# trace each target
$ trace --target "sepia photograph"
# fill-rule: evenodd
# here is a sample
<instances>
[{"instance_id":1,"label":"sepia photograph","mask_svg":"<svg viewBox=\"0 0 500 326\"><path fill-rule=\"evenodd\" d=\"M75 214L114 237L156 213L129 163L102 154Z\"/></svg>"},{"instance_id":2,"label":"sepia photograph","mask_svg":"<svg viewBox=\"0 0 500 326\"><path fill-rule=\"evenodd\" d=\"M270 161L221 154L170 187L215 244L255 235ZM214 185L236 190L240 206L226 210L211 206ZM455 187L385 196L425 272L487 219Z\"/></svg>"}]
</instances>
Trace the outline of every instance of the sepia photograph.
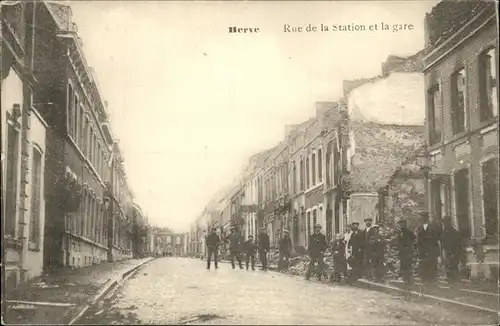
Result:
<instances>
[{"instance_id":1,"label":"sepia photograph","mask_svg":"<svg viewBox=\"0 0 500 326\"><path fill-rule=\"evenodd\" d=\"M498 81L499 65L499 9L497 0L371 0L304 1L240 0L216 1L132 0L0 0L1 175L1 325L498 325L500 321Z\"/></svg>"}]
</instances>

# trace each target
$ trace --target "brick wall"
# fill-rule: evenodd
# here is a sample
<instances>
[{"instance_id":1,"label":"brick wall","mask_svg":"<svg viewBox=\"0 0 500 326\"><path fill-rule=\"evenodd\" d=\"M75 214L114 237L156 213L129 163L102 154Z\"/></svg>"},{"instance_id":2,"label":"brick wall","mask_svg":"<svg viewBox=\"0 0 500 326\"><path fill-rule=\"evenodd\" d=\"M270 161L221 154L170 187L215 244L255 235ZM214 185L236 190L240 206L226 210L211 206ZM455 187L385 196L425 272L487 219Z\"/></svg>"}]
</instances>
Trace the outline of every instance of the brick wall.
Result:
<instances>
[{"instance_id":1,"label":"brick wall","mask_svg":"<svg viewBox=\"0 0 500 326\"><path fill-rule=\"evenodd\" d=\"M479 64L478 57L485 50L491 46L495 46L498 37L494 19L475 35L434 65L426 67L425 80L426 90L439 83L442 98L443 130L442 141L429 149L441 149L443 156L442 168L449 173L465 168L469 168L469 172L471 187L471 200L472 210L470 214L474 219L472 230L473 237L480 237L484 234L482 229L483 221L481 185L481 170L480 161L489 153L482 148L479 131L493 121L480 122L480 118L478 89L479 85ZM466 68L466 120L469 129L465 132L454 136L452 128L451 75L460 68ZM458 160L454 153L454 146L463 141L470 142L471 152ZM428 142L429 136L428 130L426 136Z\"/></svg>"}]
</instances>

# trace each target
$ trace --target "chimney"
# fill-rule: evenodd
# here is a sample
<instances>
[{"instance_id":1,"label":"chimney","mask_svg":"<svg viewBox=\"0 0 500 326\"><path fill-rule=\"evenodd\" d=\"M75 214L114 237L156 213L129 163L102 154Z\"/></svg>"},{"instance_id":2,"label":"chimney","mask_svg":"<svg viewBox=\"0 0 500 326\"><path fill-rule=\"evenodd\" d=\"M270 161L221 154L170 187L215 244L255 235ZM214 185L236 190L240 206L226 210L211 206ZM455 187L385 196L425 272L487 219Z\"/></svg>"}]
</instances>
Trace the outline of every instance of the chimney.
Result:
<instances>
[{"instance_id":1,"label":"chimney","mask_svg":"<svg viewBox=\"0 0 500 326\"><path fill-rule=\"evenodd\" d=\"M424 48L426 48L431 45L431 27L430 25L431 15L430 13L426 13L424 20Z\"/></svg>"}]
</instances>

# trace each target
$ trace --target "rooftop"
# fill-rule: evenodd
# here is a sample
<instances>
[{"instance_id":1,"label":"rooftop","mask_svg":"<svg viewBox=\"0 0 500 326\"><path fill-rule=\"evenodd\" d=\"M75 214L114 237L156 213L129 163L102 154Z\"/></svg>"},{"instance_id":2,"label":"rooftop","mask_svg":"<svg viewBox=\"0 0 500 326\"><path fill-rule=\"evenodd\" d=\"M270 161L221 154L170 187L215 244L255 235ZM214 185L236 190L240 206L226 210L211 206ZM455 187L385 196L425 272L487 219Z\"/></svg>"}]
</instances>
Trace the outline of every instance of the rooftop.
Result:
<instances>
[{"instance_id":1,"label":"rooftop","mask_svg":"<svg viewBox=\"0 0 500 326\"><path fill-rule=\"evenodd\" d=\"M452 1L442 1L435 6L433 8L430 13L426 14L425 23L426 45L436 47L443 43L480 13L486 10L491 11L492 14L495 14L495 1L479 0L454 0Z\"/></svg>"},{"instance_id":2,"label":"rooftop","mask_svg":"<svg viewBox=\"0 0 500 326\"><path fill-rule=\"evenodd\" d=\"M382 74L374 77L356 79L352 80L343 80L343 86L344 96L347 96L351 91L368 83L371 83L384 78L388 76L392 73L402 73L423 72L424 66L423 59L428 49L424 49L412 55L404 57L402 56L389 55L385 62L383 62L381 66Z\"/></svg>"}]
</instances>

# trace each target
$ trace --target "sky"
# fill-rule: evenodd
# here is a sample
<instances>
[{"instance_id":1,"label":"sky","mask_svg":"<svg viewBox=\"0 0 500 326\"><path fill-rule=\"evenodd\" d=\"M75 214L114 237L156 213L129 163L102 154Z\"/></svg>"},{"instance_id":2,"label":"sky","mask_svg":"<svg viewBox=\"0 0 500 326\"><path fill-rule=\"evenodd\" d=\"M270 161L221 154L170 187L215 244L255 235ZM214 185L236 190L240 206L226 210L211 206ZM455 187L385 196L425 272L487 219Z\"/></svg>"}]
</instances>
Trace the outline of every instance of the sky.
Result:
<instances>
[{"instance_id":1,"label":"sky","mask_svg":"<svg viewBox=\"0 0 500 326\"><path fill-rule=\"evenodd\" d=\"M283 138L285 125L299 123L314 116L314 102L336 100L342 95L342 80L370 77L380 74L382 62L391 54L404 56L413 54L424 47L424 16L438 1L399 2L395 1L287 2L261 1L255 2L95 1L65 1L72 7L73 21L77 24L88 64L94 68L104 99L109 103L108 110L114 135L119 139L125 159L128 178L137 202L153 224L170 227L179 232L186 231L217 191L231 183L248 161L251 155L275 145ZM317 32L285 33L284 24L294 26L348 24L379 25L379 31L351 32ZM380 31L381 22L391 26L395 24L414 24L413 31ZM260 28L257 34L229 34L228 27Z\"/></svg>"}]
</instances>

